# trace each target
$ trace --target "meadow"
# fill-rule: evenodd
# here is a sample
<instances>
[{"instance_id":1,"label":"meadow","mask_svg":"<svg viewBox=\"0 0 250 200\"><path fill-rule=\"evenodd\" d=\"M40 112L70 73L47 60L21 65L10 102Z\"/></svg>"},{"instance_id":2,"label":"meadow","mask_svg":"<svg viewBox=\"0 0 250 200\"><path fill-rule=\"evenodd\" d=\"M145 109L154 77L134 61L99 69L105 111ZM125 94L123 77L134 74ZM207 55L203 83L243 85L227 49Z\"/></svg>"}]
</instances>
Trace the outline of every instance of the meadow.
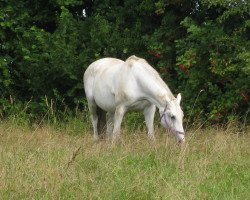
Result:
<instances>
[{"instance_id":1,"label":"meadow","mask_svg":"<svg viewBox=\"0 0 250 200\"><path fill-rule=\"evenodd\" d=\"M247 128L243 131L238 129L234 124L228 125L223 128L214 127L202 129L193 127L188 130L186 145L178 145L174 138L165 133L161 127L156 127L156 142L150 143L147 139L144 128L135 126L131 128L126 123L123 127L122 139L119 144L111 146L107 141L103 140L97 144L93 143L91 128L88 122L82 123L80 119L76 119L57 127L44 123L36 125L21 125L13 120L0 121L0 199L7 199L140 199L249 199L250 195L250 139Z\"/></svg>"}]
</instances>

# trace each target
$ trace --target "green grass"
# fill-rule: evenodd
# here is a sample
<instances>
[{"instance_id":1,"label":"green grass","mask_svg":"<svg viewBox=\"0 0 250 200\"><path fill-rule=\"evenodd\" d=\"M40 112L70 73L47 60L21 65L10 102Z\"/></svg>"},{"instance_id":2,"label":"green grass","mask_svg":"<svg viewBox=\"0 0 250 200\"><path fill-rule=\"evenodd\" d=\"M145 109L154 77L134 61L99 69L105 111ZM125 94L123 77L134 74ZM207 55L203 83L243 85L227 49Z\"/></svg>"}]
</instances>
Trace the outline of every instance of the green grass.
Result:
<instances>
[{"instance_id":1,"label":"green grass","mask_svg":"<svg viewBox=\"0 0 250 200\"><path fill-rule=\"evenodd\" d=\"M1 122L0 127L0 199L122 199L250 199L250 142L249 134L240 134L232 128L224 130L214 128L203 130L189 131L186 144L182 146L178 145L173 138L163 134L163 129L157 129L157 135L155 143L149 143L144 130L137 130L133 132L129 129L124 129L121 143L113 146L103 140L98 144L93 143L91 130L82 128L82 134L75 134L71 131L81 132L76 123L65 124L61 129L45 125L31 128L13 125L9 122Z\"/></svg>"}]
</instances>

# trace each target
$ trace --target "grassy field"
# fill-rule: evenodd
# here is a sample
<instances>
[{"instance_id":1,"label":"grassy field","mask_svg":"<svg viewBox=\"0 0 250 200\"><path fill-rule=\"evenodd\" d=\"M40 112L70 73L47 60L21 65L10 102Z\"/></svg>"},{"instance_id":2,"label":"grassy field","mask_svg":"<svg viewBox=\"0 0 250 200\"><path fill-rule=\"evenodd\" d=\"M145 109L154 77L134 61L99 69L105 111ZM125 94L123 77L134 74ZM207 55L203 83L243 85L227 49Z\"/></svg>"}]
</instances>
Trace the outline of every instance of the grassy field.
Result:
<instances>
[{"instance_id":1,"label":"grassy field","mask_svg":"<svg viewBox=\"0 0 250 200\"><path fill-rule=\"evenodd\" d=\"M83 134L73 134L69 131L77 129L77 124L60 128L43 125L32 128L14 125L10 122L1 122L0 127L0 199L122 199L250 199L250 135L240 133L232 127L223 130L215 128L203 130L189 130L187 138L187 143L180 147L172 137L163 134L163 129L157 129L156 143L149 143L144 130L133 130L124 129L121 143L115 146L111 146L103 140L98 144L93 143L91 131L87 129L78 128Z\"/></svg>"}]
</instances>

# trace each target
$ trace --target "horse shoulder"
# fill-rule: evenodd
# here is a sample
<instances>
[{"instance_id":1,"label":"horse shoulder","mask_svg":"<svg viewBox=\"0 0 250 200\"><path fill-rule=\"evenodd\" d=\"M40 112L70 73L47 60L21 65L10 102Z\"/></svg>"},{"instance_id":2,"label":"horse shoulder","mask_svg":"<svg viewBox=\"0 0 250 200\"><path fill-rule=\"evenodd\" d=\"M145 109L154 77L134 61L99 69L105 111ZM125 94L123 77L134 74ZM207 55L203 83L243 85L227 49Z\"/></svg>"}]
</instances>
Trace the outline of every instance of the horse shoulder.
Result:
<instances>
[{"instance_id":1,"label":"horse shoulder","mask_svg":"<svg viewBox=\"0 0 250 200\"><path fill-rule=\"evenodd\" d=\"M136 75L135 75L137 70L138 70L136 66L133 66L138 64L137 62L140 58L135 57L137 56L131 56L126 60L124 64L121 68L119 75L118 79L117 77L118 82L116 90L116 98L117 102L122 103L120 102L126 103L128 104L133 103L139 99L141 99L142 94Z\"/></svg>"}]
</instances>

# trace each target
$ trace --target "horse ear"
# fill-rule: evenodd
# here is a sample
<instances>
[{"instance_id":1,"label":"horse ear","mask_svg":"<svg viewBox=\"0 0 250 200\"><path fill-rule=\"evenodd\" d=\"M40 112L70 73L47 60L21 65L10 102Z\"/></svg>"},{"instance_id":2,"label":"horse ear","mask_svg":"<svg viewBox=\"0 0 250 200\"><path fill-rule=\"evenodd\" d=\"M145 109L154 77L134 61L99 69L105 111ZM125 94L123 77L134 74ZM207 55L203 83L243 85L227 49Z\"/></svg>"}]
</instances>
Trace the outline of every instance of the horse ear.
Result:
<instances>
[{"instance_id":1,"label":"horse ear","mask_svg":"<svg viewBox=\"0 0 250 200\"><path fill-rule=\"evenodd\" d=\"M180 92L177 96L177 101L180 105L181 99L181 94Z\"/></svg>"}]
</instances>

